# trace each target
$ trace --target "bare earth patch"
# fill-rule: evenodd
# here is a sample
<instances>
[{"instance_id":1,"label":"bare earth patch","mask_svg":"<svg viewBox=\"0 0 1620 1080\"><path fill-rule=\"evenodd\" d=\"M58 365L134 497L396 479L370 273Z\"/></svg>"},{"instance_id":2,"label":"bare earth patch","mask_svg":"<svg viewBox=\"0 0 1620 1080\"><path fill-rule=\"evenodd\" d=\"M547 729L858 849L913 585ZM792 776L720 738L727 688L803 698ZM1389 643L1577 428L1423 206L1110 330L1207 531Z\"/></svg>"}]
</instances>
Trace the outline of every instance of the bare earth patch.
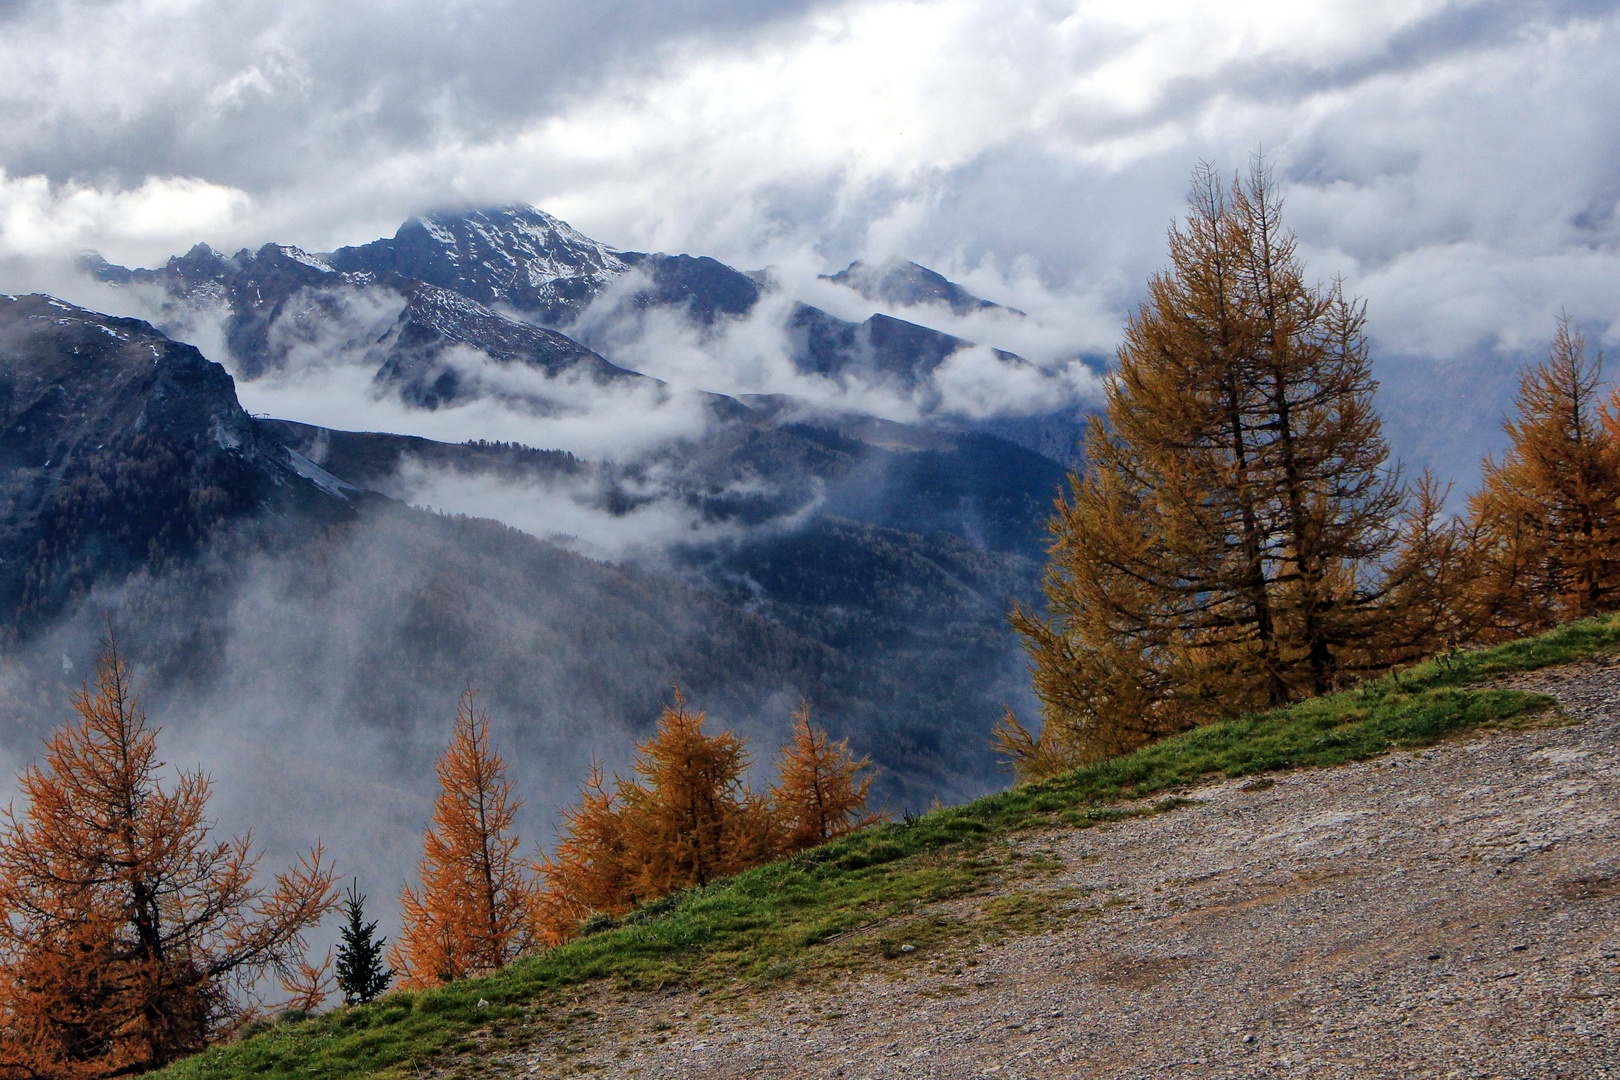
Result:
<instances>
[{"instance_id":1,"label":"bare earth patch","mask_svg":"<svg viewBox=\"0 0 1620 1080\"><path fill-rule=\"evenodd\" d=\"M846 974L734 987L713 993L624 994L599 986L579 995L596 1019L514 1054L461 1062L448 1072L545 1077L586 1072L613 1078L766 1078L1341 1077L1620 1078L1620 667L1598 661L1516 676L1502 684L1550 693L1576 723L1493 735L1337 768L1214 784L1184 794L1196 805L1098 828L1024 833L1016 843L1045 870L1001 891L918 911L912 923L884 926L885 941L905 943L908 925L918 930L916 948Z\"/></svg>"}]
</instances>

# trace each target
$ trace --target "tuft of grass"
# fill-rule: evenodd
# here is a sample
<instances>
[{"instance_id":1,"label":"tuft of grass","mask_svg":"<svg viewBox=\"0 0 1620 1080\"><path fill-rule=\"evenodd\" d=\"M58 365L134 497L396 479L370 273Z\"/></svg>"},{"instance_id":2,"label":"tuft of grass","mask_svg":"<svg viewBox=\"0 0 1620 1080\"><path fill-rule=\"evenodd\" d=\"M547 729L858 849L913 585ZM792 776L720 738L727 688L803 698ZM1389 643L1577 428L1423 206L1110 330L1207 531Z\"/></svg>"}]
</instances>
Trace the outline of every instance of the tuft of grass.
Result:
<instances>
[{"instance_id":1,"label":"tuft of grass","mask_svg":"<svg viewBox=\"0 0 1620 1080\"><path fill-rule=\"evenodd\" d=\"M980 911L985 920L984 929L995 934L1028 934L1035 933L1059 920L1064 912L1082 894L1072 889L1054 889L1037 891L1022 891L999 896L983 904Z\"/></svg>"},{"instance_id":2,"label":"tuft of grass","mask_svg":"<svg viewBox=\"0 0 1620 1080\"><path fill-rule=\"evenodd\" d=\"M1490 677L1613 654L1620 649L1620 615L1611 614L1565 624L1545 633L1484 649L1443 653L1410 670L1407 677L1433 679L1453 685L1463 685Z\"/></svg>"},{"instance_id":3,"label":"tuft of grass","mask_svg":"<svg viewBox=\"0 0 1620 1080\"><path fill-rule=\"evenodd\" d=\"M757 985L897 962L963 932L962 923L927 911L929 904L972 895L999 881L1023 879L1056 868L1048 855L1022 855L1003 839L1027 829L1084 828L1175 810L1188 800L1165 795L1208 779L1338 765L1400 748L1429 745L1464 732L1520 724L1556 705L1544 695L1476 686L1492 676L1608 653L1620 648L1619 616L1569 624L1545 635L1484 650L1449 654L1343 692L1192 731L1054 778L870 829L727 880L663 898L619 919L596 919L588 936L513 965L496 975L423 992L397 992L367 1006L341 1008L302 1023L278 1023L240 1041L211 1049L156 1074L174 1080L403 1077L461 1054L516 1048L589 1021L594 1014L569 1006L568 989L603 979L625 989L704 985L724 996ZM990 927L1028 933L1049 922L1071 894L1026 892L989 901L982 911ZM1123 901L1111 900L1082 916Z\"/></svg>"}]
</instances>

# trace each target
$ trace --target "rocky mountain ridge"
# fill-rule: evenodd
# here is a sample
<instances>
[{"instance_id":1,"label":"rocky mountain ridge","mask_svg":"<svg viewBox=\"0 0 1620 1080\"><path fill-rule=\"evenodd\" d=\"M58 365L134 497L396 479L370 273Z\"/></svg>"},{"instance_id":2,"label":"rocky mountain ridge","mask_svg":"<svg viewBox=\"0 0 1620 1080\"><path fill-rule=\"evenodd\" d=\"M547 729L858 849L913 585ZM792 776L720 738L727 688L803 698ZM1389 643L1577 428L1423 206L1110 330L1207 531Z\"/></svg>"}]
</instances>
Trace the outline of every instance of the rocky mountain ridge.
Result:
<instances>
[{"instance_id":1,"label":"rocky mountain ridge","mask_svg":"<svg viewBox=\"0 0 1620 1080\"><path fill-rule=\"evenodd\" d=\"M475 392L457 367L445 362L447 352L464 345L501 365L523 365L548 378L571 373L602 383L634 376L555 330L503 316L465 293L391 271L340 271L323 257L275 243L227 257L201 244L157 269L128 270L88 257L82 262L98 280L117 286L158 286L166 296L163 308L172 328L199 310L217 306L225 311L225 341L245 379L283 368L298 351L349 352L375 367L378 383L393 387L405 401L431 409ZM358 318L354 309L364 297L376 308Z\"/></svg>"},{"instance_id":2,"label":"rocky mountain ridge","mask_svg":"<svg viewBox=\"0 0 1620 1080\"><path fill-rule=\"evenodd\" d=\"M378 279L394 275L452 290L482 305L504 305L550 325L568 322L629 268L619 253L584 236L566 223L531 206L513 205L493 209L423 215L406 221L393 236L315 257L339 272L370 274Z\"/></svg>"},{"instance_id":3,"label":"rocky mountain ridge","mask_svg":"<svg viewBox=\"0 0 1620 1080\"><path fill-rule=\"evenodd\" d=\"M366 327L370 341L333 342L378 353L378 381L392 385L410 403L429 408L482 392L443 362L446 350L464 344L504 362L522 361L547 376L583 373L597 379L622 376L622 369L587 346L596 341L611 352L616 328L650 311L669 311L701 328L753 316L774 286L710 258L613 250L534 207L515 205L491 209L434 213L408 220L392 237L327 253L308 253L290 245L272 244L226 257L201 244L157 269L127 269L88 253L80 263L97 281L116 286L159 286L172 320L159 323L181 334L188 314L214 306L227 311L227 344L250 379L285 362L288 349L310 339L322 325L349 325L354 295L372 295L385 310L396 295L405 299L392 331L382 320ZM929 379L945 360L974 343L881 313L853 323L803 302L788 304L775 331L798 373L846 384L851 380L921 397L924 409L939 407L927 392ZM875 287L907 300L944 298L954 311L995 308L926 268L906 263L910 270L890 268L876 286L854 268L829 278L859 291ZM995 363L1027 369L1028 362L1010 352L991 350ZM584 345L566 335L586 329Z\"/></svg>"},{"instance_id":4,"label":"rocky mountain ridge","mask_svg":"<svg viewBox=\"0 0 1620 1080\"><path fill-rule=\"evenodd\" d=\"M261 433L236 400L233 380L223 367L141 321L103 315L42 295L0 296L0 520L0 621L14 633L55 615L102 577L193 553L231 519L282 509L336 521L350 516L362 494Z\"/></svg>"}]
</instances>

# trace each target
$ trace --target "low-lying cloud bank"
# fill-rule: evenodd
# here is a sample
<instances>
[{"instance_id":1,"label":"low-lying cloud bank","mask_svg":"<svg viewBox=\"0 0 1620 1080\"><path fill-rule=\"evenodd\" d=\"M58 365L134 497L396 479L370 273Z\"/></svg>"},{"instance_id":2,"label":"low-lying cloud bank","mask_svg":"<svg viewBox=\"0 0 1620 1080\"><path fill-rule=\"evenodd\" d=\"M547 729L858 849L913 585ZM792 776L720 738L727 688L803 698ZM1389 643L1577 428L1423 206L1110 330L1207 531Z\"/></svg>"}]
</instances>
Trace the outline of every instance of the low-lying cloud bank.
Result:
<instances>
[{"instance_id":1,"label":"low-lying cloud bank","mask_svg":"<svg viewBox=\"0 0 1620 1080\"><path fill-rule=\"evenodd\" d=\"M631 300L646 284L641 274L625 274L566 329L616 363L680 386L736 396L768 394L786 395L813 408L869 414L904 423L936 423L1044 413L1096 404L1102 395L1095 371L1077 357L1070 326L1051 327L1032 317L1003 312L962 318L936 307L873 304L847 288L796 275L790 279L772 267L773 286L746 316L718 318L712 325L700 324L675 307L637 307ZM800 303L809 303L850 322L861 322L879 312L977 343L957 350L916 385L855 365L830 373L807 371L796 361L794 335L789 326ZM1027 346L1027 364L996 357L995 348L1019 353L1013 344Z\"/></svg>"},{"instance_id":2,"label":"low-lying cloud bank","mask_svg":"<svg viewBox=\"0 0 1620 1080\"><path fill-rule=\"evenodd\" d=\"M533 854L554 844L558 809L570 804L593 757L621 772L677 678L723 723L746 733L768 761L801 694L815 691L745 652L729 684L701 662L721 616L680 604L693 599L674 586L636 581L608 568L593 569L478 525L418 519L382 518L311 543L268 544L226 536L195 564L98 592L42 636L0 658L0 686L11 705L0 741L0 800L17 791L12 780L51 727L72 720L69 693L92 674L105 612L113 612L151 722L161 727L161 756L174 769L203 769L216 784L210 812L224 834L253 832L272 867L286 862L319 838L344 875L356 875L372 898L371 912L391 934L399 886L412 876L437 786L432 766L450 736L456 697L468 679L479 688L524 807L517 826Z\"/></svg>"}]
</instances>

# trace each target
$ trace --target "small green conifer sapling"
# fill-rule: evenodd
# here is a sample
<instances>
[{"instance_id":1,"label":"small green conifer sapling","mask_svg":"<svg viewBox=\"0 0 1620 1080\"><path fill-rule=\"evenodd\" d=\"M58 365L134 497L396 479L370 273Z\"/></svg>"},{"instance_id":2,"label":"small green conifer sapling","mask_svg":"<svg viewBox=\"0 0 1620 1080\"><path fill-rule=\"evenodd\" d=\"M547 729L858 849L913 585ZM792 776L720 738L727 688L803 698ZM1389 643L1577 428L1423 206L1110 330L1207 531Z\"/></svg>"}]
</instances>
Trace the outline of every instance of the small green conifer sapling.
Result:
<instances>
[{"instance_id":1,"label":"small green conifer sapling","mask_svg":"<svg viewBox=\"0 0 1620 1080\"><path fill-rule=\"evenodd\" d=\"M342 931L342 940L337 953L336 968L339 986L346 1005L364 1004L373 1000L387 988L395 972L382 964L387 939L374 937L377 922L364 920L363 906L366 896L358 892L356 879L349 888L343 907L347 921Z\"/></svg>"}]
</instances>

